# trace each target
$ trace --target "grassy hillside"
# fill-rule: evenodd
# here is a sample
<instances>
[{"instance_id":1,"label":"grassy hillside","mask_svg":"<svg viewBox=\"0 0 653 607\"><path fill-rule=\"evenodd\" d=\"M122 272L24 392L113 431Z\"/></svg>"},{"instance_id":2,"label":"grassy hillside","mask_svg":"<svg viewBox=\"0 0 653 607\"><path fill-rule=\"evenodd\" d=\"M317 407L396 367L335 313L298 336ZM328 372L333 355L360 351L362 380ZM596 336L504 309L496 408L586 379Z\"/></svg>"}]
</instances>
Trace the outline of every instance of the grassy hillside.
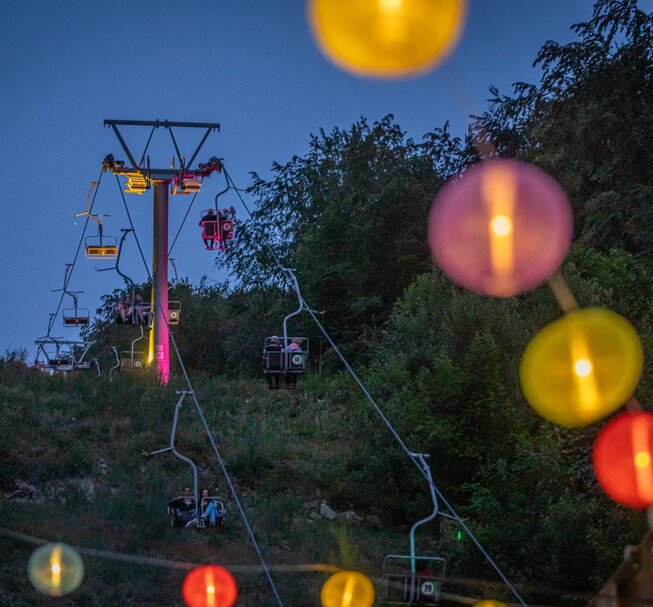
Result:
<instances>
[{"instance_id":1,"label":"grassy hillside","mask_svg":"<svg viewBox=\"0 0 653 607\"><path fill-rule=\"evenodd\" d=\"M258 565L258 561L192 405L184 405L180 417L176 448L196 461L200 469L200 485L214 488L228 503L228 524L225 530L202 532L172 529L166 517L165 503L192 479L188 466L168 454L147 458L141 452L167 447L176 398L173 390L184 386L174 379L168 389L160 386L150 377L122 375L110 383L86 375L49 377L13 363L0 370L0 440L3 526L30 535L86 547L159 558L230 565ZM383 487L367 487L355 464L366 450L365 423L357 412L346 408L342 390L324 385L316 377L293 393L269 392L261 382L200 378L195 378L198 396L267 560L272 564L329 563L379 574L383 554L407 550L407 529L386 528L387 516L374 505L374 497ZM180 586L185 572L86 557L87 575L84 586L71 597L55 600L58 605L136 605L140 606L181 605ZM0 605L46 605L54 601L38 596L27 580L25 565L33 546L2 537L0 565ZM286 605L317 605L324 573L277 573L273 574ZM241 594L239 605L274 605L262 572L236 574ZM323 499L338 512L356 511L329 521L318 514Z\"/></svg>"}]
</instances>

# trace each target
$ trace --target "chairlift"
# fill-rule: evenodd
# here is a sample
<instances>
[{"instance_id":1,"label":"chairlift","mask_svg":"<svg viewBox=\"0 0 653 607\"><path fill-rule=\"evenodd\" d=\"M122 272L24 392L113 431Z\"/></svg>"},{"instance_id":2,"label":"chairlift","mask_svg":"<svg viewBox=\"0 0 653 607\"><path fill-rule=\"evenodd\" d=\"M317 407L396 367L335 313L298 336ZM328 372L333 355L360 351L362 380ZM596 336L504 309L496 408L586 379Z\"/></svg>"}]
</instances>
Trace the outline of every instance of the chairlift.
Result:
<instances>
[{"instance_id":1,"label":"chairlift","mask_svg":"<svg viewBox=\"0 0 653 607\"><path fill-rule=\"evenodd\" d=\"M77 370L91 370L92 363L85 358L91 345L91 342L65 340L61 338L55 338L48 336L35 341L37 348L37 357L36 366L42 370L52 374L59 372L64 373L68 373ZM44 354L45 362L38 361L40 354Z\"/></svg>"},{"instance_id":2,"label":"chairlift","mask_svg":"<svg viewBox=\"0 0 653 607\"><path fill-rule=\"evenodd\" d=\"M78 295L83 292L81 291L70 292L64 291L73 298L73 308L64 308L62 312L63 322L65 327L70 327L77 328L87 326L90 320L90 314L89 309L78 307Z\"/></svg>"},{"instance_id":3,"label":"chairlift","mask_svg":"<svg viewBox=\"0 0 653 607\"><path fill-rule=\"evenodd\" d=\"M120 355L120 369L128 371L131 370L141 370L145 368L146 359L144 351L139 351L135 349L135 343L144 339L144 330L142 325L140 325L140 335L133 340L132 339L130 350L122 351Z\"/></svg>"},{"instance_id":4,"label":"chairlift","mask_svg":"<svg viewBox=\"0 0 653 607\"><path fill-rule=\"evenodd\" d=\"M427 517L416 522L412 527L409 534L410 554L406 555L390 554L385 557L383 563L383 605L416 605L433 607L439 605L441 600L442 588L446 572L446 559L436 556L417 556L415 548L415 532L418 527L436 518L438 514L451 518L448 514L439 512L437 498L433 484L430 468L426 460L431 456L427 454L411 453L411 457L415 460L423 471L428 481L434 508L433 512Z\"/></svg>"},{"instance_id":5,"label":"chairlift","mask_svg":"<svg viewBox=\"0 0 653 607\"><path fill-rule=\"evenodd\" d=\"M216 250L225 251L227 247L226 241L233 239L235 230L235 209L231 207L228 209L211 209L203 210L199 224L202 229L202 238L206 246L207 250Z\"/></svg>"},{"instance_id":6,"label":"chairlift","mask_svg":"<svg viewBox=\"0 0 653 607\"><path fill-rule=\"evenodd\" d=\"M308 365L309 341L307 337L289 337L287 325L290 318L300 314L303 310L317 312L308 308L301 294L297 280L291 269L284 268L285 276L290 280L298 298L299 305L297 309L286 316L283 322L283 337L272 336L265 339L263 350L263 370L270 389L293 389L296 385L297 377L305 373Z\"/></svg>"},{"instance_id":7,"label":"chairlift","mask_svg":"<svg viewBox=\"0 0 653 607\"><path fill-rule=\"evenodd\" d=\"M190 172L185 172L182 176L175 178L171 181L172 189L172 195L186 195L199 192L201 190L202 180L196 173Z\"/></svg>"},{"instance_id":8,"label":"chairlift","mask_svg":"<svg viewBox=\"0 0 653 607\"><path fill-rule=\"evenodd\" d=\"M272 336L266 338L263 351L264 374L270 388L291 389L296 386L297 377L306 373L309 348L309 340L305 337L282 337Z\"/></svg>"},{"instance_id":9,"label":"chairlift","mask_svg":"<svg viewBox=\"0 0 653 607\"><path fill-rule=\"evenodd\" d=\"M125 173L127 180L125 183L124 192L126 193L142 195L150 186L148 180L141 171L135 169Z\"/></svg>"},{"instance_id":10,"label":"chairlift","mask_svg":"<svg viewBox=\"0 0 653 607\"><path fill-rule=\"evenodd\" d=\"M53 290L53 292L60 291L72 298L72 307L62 309L63 323L65 327L70 327L77 328L87 326L90 320L90 311L86 308L80 308L78 305L78 295L84 291L69 291L67 288L70 274L73 264L66 264L63 288Z\"/></svg>"},{"instance_id":11,"label":"chairlift","mask_svg":"<svg viewBox=\"0 0 653 607\"><path fill-rule=\"evenodd\" d=\"M191 395L191 391L177 391L179 398L175 408L169 446L165 448L150 452L143 452L147 456L152 456L170 452L176 457L190 465L193 477L193 494L178 496L167 503L167 513L172 527L204 529L214 527L218 528L224 525L226 510L226 505L223 499L215 495L202 497L198 492L198 472L196 464L189 458L177 451L175 444L175 440L179 414L186 396ZM212 524L209 515L210 503L215 507ZM197 506L198 502L200 506L198 510Z\"/></svg>"},{"instance_id":12,"label":"chairlift","mask_svg":"<svg viewBox=\"0 0 653 607\"><path fill-rule=\"evenodd\" d=\"M118 251L116 238L109 236L105 236L103 232L104 218L110 216L101 214L95 215L91 214L90 210L91 198L93 190L98 182L90 181L85 211L78 213L73 213L72 217L79 217L86 216L97 224L98 228L98 232L96 236L90 236L85 238L85 249L86 257L90 259L107 259L116 258Z\"/></svg>"}]
</instances>

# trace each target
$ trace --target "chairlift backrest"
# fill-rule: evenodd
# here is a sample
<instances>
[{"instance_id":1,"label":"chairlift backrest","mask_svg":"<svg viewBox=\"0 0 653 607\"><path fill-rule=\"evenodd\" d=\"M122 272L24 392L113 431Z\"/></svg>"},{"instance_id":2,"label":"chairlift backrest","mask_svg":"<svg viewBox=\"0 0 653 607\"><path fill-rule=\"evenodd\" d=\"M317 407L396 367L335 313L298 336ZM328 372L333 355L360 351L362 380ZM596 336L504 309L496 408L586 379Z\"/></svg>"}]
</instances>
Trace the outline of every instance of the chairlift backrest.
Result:
<instances>
[{"instance_id":1,"label":"chairlift backrest","mask_svg":"<svg viewBox=\"0 0 653 607\"><path fill-rule=\"evenodd\" d=\"M84 308L72 308L68 309L64 309L62 313L63 317L64 326L69 327L77 327L86 326L89 324L90 316L89 310Z\"/></svg>"},{"instance_id":2,"label":"chairlift backrest","mask_svg":"<svg viewBox=\"0 0 653 607\"><path fill-rule=\"evenodd\" d=\"M113 259L117 257L118 253L118 247L116 238L109 236L90 236L85 238L85 246L86 258L91 259Z\"/></svg>"},{"instance_id":3,"label":"chairlift backrest","mask_svg":"<svg viewBox=\"0 0 653 607\"><path fill-rule=\"evenodd\" d=\"M307 367L309 341L307 337L297 337L281 338L274 336L265 338L263 353L264 363L264 372L304 373Z\"/></svg>"},{"instance_id":4,"label":"chairlift backrest","mask_svg":"<svg viewBox=\"0 0 653 607\"><path fill-rule=\"evenodd\" d=\"M383 563L383 600L386 605L416 605L434 607L439 605L441 599L442 585L444 581L446 569L446 560L441 557L430 557L399 555L387 555Z\"/></svg>"},{"instance_id":5,"label":"chairlift backrest","mask_svg":"<svg viewBox=\"0 0 653 607\"><path fill-rule=\"evenodd\" d=\"M168 325L175 325L179 324L181 317L181 301L168 301Z\"/></svg>"},{"instance_id":6,"label":"chairlift backrest","mask_svg":"<svg viewBox=\"0 0 653 607\"><path fill-rule=\"evenodd\" d=\"M132 351L122 351L120 357L120 368L124 370L139 370L144 369L145 365L145 357L143 352L134 352L132 357Z\"/></svg>"}]
</instances>

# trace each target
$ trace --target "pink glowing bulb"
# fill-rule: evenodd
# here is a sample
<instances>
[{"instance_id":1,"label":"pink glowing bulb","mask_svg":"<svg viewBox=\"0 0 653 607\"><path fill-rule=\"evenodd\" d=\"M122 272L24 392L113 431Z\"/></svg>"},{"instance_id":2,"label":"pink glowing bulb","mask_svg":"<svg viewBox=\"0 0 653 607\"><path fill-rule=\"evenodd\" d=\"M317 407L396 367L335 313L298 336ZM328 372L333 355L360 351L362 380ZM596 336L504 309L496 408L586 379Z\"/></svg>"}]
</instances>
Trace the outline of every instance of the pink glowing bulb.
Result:
<instances>
[{"instance_id":1,"label":"pink glowing bulb","mask_svg":"<svg viewBox=\"0 0 653 607\"><path fill-rule=\"evenodd\" d=\"M429 216L428 234L429 242L435 260L447 276L457 283L473 291L492 296L506 297L527 291L539 285L556 271L563 261L569 248L573 233L572 211L564 191L554 179L536 167L519 161L503 159L493 159L474 165L443 187L434 200Z\"/></svg>"}]
</instances>

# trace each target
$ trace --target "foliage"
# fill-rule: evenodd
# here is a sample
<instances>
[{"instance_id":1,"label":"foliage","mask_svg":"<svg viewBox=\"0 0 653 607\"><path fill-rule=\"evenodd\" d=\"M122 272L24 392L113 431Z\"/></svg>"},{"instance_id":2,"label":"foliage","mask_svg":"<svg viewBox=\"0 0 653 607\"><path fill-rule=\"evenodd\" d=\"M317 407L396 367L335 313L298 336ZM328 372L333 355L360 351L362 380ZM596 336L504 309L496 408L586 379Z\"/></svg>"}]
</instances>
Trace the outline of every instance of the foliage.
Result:
<instances>
[{"instance_id":1,"label":"foliage","mask_svg":"<svg viewBox=\"0 0 653 607\"><path fill-rule=\"evenodd\" d=\"M257 200L257 209L250 220L239 225L238 237L226 255L224 263L235 275L243 288L250 289L282 280L276 261L297 271L305 299L314 307L326 310L325 320L341 340L347 341L380 327L395 300L414 277L431 267L425 237L427 211L435 193L445 179L456 172L462 165L461 141L449 135L447 126L428 135L421 145L409 139L390 115L371 124L363 117L348 130L337 128L311 136L307 155L294 157L285 164L274 163L272 180L266 181L254 173L254 182L249 191Z\"/></svg>"},{"instance_id":2,"label":"foliage","mask_svg":"<svg viewBox=\"0 0 653 607\"><path fill-rule=\"evenodd\" d=\"M550 41L543 46L534 62L543 68L539 85L516 83L512 96L500 94L493 86L489 108L476 121L474 129L477 138L493 141L498 154L520 157L533 162L556 176L568 192L575 211L577 234L582 241L605 250L615 247L642 254L652 261L653 235L641 226L649 225L653 217L649 202L653 193L653 168L648 160L650 143L653 132L653 13L646 13L637 6L637 0L597 0L591 20L572 26L580 40L563 45Z\"/></svg>"}]
</instances>

